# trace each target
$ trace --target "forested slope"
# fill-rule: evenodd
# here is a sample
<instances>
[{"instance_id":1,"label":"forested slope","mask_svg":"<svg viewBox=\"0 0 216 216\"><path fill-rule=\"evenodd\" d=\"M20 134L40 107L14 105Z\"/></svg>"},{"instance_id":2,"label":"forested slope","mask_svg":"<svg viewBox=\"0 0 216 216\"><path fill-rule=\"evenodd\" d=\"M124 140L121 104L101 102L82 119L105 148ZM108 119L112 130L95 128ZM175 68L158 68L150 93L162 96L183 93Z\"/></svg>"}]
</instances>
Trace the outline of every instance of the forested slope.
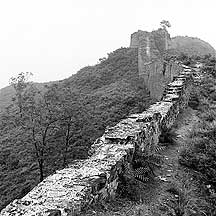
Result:
<instances>
[{"instance_id":1,"label":"forested slope","mask_svg":"<svg viewBox=\"0 0 216 216\"><path fill-rule=\"evenodd\" d=\"M94 66L89 66L82 69L70 78L51 84L44 86L41 92L40 87L31 86L25 89L22 100L22 111L16 99L1 117L0 132L0 209L16 198L22 197L43 178L55 171L64 167L73 162L74 159L87 158L89 146L104 132L105 127L114 124L131 113L139 112L148 107L151 102L149 95L144 86L143 80L138 77L137 49L125 48L121 48L109 54L107 58L100 59L100 63ZM41 177L41 168L43 172Z\"/></svg>"}]
</instances>

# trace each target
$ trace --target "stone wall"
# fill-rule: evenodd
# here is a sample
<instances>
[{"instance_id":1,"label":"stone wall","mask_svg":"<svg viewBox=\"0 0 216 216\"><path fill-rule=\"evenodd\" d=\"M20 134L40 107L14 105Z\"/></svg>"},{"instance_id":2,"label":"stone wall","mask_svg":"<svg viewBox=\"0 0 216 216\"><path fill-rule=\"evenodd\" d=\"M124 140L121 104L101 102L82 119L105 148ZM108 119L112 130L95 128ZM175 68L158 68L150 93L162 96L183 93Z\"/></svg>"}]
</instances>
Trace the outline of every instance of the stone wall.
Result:
<instances>
[{"instance_id":1,"label":"stone wall","mask_svg":"<svg viewBox=\"0 0 216 216\"><path fill-rule=\"evenodd\" d=\"M172 81L174 77L178 75L181 71L182 70L180 66L174 61L165 62L159 59L157 60L146 63L141 62L143 61L139 61L139 64L143 63L142 64L140 72L139 71L140 76L144 78L145 85L146 85L150 93L150 96L155 99L160 100L162 97L164 91L168 83Z\"/></svg>"},{"instance_id":2,"label":"stone wall","mask_svg":"<svg viewBox=\"0 0 216 216\"><path fill-rule=\"evenodd\" d=\"M150 93L150 96L159 100L161 99L164 91L167 84L172 81L174 76L178 75L181 70L181 68L176 62L172 60L168 61L164 59L164 55L169 48L171 43L170 36L165 29L159 29L156 31L148 32L139 30L131 35L131 39L130 48L138 48L138 65L139 75L144 78L144 82Z\"/></svg>"},{"instance_id":3,"label":"stone wall","mask_svg":"<svg viewBox=\"0 0 216 216\"><path fill-rule=\"evenodd\" d=\"M116 192L121 181L121 177L124 173L124 167L131 162L133 157L137 151L151 151L152 148L157 145L160 134L165 130L169 129L173 124L179 112L187 106L191 88L193 81L192 76L193 70L181 64L182 71L175 77L174 81L168 84L163 94L162 100L152 105L144 112L132 115L121 121L115 126L107 129L102 137L95 141L91 148L89 159L77 161L69 167L59 171L48 177L25 196L21 199L14 201L1 211L1 216L40 216L66 216L79 214L80 211L87 206L97 202L103 202L110 199L114 199Z\"/></svg>"}]
</instances>

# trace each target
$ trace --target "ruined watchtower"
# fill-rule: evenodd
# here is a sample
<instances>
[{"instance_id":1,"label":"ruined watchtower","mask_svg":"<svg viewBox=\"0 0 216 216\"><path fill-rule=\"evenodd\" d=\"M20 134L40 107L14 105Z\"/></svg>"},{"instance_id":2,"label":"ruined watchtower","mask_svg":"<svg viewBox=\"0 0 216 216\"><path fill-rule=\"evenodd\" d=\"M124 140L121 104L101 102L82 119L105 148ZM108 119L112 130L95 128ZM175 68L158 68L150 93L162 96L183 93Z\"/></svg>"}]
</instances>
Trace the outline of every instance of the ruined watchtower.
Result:
<instances>
[{"instance_id":1,"label":"ruined watchtower","mask_svg":"<svg viewBox=\"0 0 216 216\"><path fill-rule=\"evenodd\" d=\"M172 81L174 76L178 74L180 70L178 65L172 60L167 61L164 57L166 53L169 49L171 43L170 36L166 29L160 29L151 32L143 31L139 30L131 35L131 39L130 46L132 48L138 48L138 65L139 75L144 78L145 84L149 91L152 98L161 99L165 86L171 81Z\"/></svg>"}]
</instances>

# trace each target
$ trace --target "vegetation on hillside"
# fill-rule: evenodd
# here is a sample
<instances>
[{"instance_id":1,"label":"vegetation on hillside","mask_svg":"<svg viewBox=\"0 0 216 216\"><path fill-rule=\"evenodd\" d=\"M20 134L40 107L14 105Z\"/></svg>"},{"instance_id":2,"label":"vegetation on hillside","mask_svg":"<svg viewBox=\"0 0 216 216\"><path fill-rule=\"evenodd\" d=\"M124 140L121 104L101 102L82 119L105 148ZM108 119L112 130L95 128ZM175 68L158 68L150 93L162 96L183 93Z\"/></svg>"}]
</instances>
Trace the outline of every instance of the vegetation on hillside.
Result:
<instances>
[{"instance_id":1,"label":"vegetation on hillside","mask_svg":"<svg viewBox=\"0 0 216 216\"><path fill-rule=\"evenodd\" d=\"M180 54L182 53L187 55L190 56L204 56L210 54L214 56L215 54L215 49L208 43L198 38L191 37L185 36L177 36L173 38L172 37L171 44L172 49L174 49Z\"/></svg>"},{"instance_id":2,"label":"vegetation on hillside","mask_svg":"<svg viewBox=\"0 0 216 216\"><path fill-rule=\"evenodd\" d=\"M201 83L196 92L199 103L193 108L197 109L199 119L199 123L193 128L187 141L188 147L184 149L181 153L179 160L180 164L188 169L192 173L199 183L199 187L202 192L205 196L206 202L208 203L207 208L207 215L215 215L216 213L215 204L216 206L216 168L215 164L216 158L216 96L216 79L215 81L216 73L215 67L216 61L214 58L210 57L205 59L204 58L205 65L203 69L204 76Z\"/></svg>"},{"instance_id":3,"label":"vegetation on hillside","mask_svg":"<svg viewBox=\"0 0 216 216\"><path fill-rule=\"evenodd\" d=\"M40 181L48 175L72 162L76 159L83 159L87 157L89 148L96 138L102 135L106 126L113 125L131 113L140 112L144 110L151 102L149 95L145 88L143 81L138 75L137 49L125 48L121 48L109 54L107 58L102 58L98 64L94 66L89 66L82 69L76 74L65 80L46 86L42 89L24 80L15 79L13 84L20 84L24 81L25 85L22 90L16 87L15 96L12 104L7 107L1 116L0 131L0 194L1 198L0 205L0 209L16 198L21 198ZM26 76L23 72L20 76Z\"/></svg>"}]
</instances>

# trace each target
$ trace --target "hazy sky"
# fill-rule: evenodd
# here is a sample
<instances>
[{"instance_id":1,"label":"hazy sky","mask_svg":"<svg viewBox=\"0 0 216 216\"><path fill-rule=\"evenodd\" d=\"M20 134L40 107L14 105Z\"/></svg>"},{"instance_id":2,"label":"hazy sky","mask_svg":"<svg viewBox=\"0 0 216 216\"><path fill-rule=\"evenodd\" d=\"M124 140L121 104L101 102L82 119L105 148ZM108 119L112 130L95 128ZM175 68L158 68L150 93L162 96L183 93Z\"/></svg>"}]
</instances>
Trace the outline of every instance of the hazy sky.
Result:
<instances>
[{"instance_id":1,"label":"hazy sky","mask_svg":"<svg viewBox=\"0 0 216 216\"><path fill-rule=\"evenodd\" d=\"M169 30L172 36L181 35L196 36L208 42L216 48L216 26L214 25L216 20L216 0L0 0L0 88L6 86L10 77L16 75L20 72L34 72L33 80L39 82L55 80L66 78L75 73L81 68L85 66L97 63L99 58L105 57L107 53L111 52L118 48L129 46L131 32L132 33L139 30L150 30L157 29L161 20L164 19L169 20L172 26Z\"/></svg>"}]
</instances>

